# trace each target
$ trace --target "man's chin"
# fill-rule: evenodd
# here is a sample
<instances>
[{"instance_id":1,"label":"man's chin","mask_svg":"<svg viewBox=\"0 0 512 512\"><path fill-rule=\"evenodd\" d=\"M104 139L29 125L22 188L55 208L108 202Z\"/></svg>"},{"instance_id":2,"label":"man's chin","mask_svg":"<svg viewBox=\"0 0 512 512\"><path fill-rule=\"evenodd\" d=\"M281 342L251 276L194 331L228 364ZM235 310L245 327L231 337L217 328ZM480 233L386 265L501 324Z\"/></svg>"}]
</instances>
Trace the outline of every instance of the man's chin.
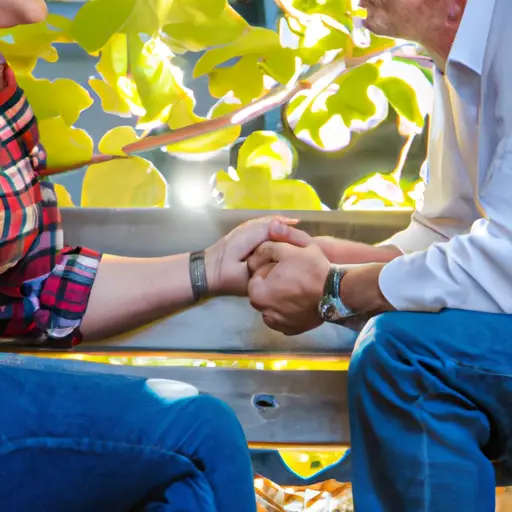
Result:
<instances>
[{"instance_id":1,"label":"man's chin","mask_svg":"<svg viewBox=\"0 0 512 512\"><path fill-rule=\"evenodd\" d=\"M386 30L386 26L382 23L379 23L379 21L371 18L367 18L363 20L363 26L368 30L374 34L385 37L395 37L389 33L389 30Z\"/></svg>"}]
</instances>

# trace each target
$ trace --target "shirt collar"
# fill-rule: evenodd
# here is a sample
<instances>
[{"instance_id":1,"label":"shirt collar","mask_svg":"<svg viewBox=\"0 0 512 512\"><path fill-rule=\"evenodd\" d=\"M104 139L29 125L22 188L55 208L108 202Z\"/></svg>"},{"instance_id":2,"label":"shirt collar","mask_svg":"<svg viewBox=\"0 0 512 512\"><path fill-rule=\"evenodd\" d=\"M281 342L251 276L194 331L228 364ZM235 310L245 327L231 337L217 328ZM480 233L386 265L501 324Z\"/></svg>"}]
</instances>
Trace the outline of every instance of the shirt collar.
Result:
<instances>
[{"instance_id":1,"label":"shirt collar","mask_svg":"<svg viewBox=\"0 0 512 512\"><path fill-rule=\"evenodd\" d=\"M447 69L448 76L450 73L449 69L454 66L459 68L459 65L469 69L481 77L483 71L484 61L488 38L490 33L495 4L496 0L468 0L465 9L463 16L448 58Z\"/></svg>"}]
</instances>

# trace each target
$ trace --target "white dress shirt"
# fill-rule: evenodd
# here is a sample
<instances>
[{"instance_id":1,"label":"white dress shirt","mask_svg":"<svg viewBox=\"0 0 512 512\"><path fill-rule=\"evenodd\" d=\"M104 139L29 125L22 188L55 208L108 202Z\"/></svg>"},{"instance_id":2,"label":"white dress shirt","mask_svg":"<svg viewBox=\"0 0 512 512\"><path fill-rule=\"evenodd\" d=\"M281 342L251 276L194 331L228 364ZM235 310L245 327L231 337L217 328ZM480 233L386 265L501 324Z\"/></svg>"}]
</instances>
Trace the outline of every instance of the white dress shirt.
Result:
<instances>
[{"instance_id":1,"label":"white dress shirt","mask_svg":"<svg viewBox=\"0 0 512 512\"><path fill-rule=\"evenodd\" d=\"M434 84L434 108L431 120L427 161L424 171L426 184L424 196L412 218L410 226L384 243L395 245L405 254L383 267L379 282L383 294L397 310L438 311L445 307L499 313L512 313L512 59L506 54L512 46L512 0L469 0L447 63L445 75L436 70Z\"/></svg>"}]
</instances>

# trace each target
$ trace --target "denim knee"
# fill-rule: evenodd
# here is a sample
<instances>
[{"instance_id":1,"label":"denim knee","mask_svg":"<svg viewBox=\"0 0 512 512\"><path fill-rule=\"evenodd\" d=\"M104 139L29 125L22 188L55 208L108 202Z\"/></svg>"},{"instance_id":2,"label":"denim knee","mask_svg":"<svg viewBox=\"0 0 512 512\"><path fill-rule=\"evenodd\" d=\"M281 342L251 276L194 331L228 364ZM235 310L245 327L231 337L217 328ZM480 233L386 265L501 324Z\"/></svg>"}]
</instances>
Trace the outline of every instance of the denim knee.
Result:
<instances>
[{"instance_id":1,"label":"denim knee","mask_svg":"<svg viewBox=\"0 0 512 512\"><path fill-rule=\"evenodd\" d=\"M350 364L350 371L370 370L373 363L389 354L391 354L396 351L396 344L401 342L396 339L397 323L397 315L392 313L385 313L372 318L366 325L361 332L356 342Z\"/></svg>"},{"instance_id":2,"label":"denim knee","mask_svg":"<svg viewBox=\"0 0 512 512\"><path fill-rule=\"evenodd\" d=\"M200 395L183 399L183 408L187 410L189 416L196 426L209 433L210 438L215 440L220 443L225 442L232 443L237 440L242 441L245 445L245 436L241 425L233 409L227 404L221 400L209 395Z\"/></svg>"},{"instance_id":3,"label":"denim knee","mask_svg":"<svg viewBox=\"0 0 512 512\"><path fill-rule=\"evenodd\" d=\"M183 399L189 402L192 409L199 415L211 418L212 419L217 420L222 423L238 424L238 420L236 415L230 406L218 398L204 394L191 397Z\"/></svg>"}]
</instances>

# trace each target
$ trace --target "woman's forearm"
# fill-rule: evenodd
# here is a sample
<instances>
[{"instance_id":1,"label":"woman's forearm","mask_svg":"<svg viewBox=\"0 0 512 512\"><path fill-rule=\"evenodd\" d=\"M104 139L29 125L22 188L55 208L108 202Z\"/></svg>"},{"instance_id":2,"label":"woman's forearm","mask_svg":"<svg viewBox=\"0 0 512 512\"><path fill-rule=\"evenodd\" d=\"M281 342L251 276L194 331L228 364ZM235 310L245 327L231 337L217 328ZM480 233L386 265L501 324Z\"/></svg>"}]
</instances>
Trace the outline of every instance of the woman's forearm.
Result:
<instances>
[{"instance_id":1,"label":"woman's forearm","mask_svg":"<svg viewBox=\"0 0 512 512\"><path fill-rule=\"evenodd\" d=\"M157 258L126 258L109 255L103 256L97 272L81 327L82 336L89 340L96 340L135 329L179 310L193 303L193 293L190 275L190 253ZM246 259L259 245L268 240L270 231L278 228L282 225L295 224L295 220L270 216L244 223L206 250L204 261L208 296L237 295L246 295L249 276ZM293 243L301 240L306 234L290 228L289 241Z\"/></svg>"},{"instance_id":2,"label":"woman's forearm","mask_svg":"<svg viewBox=\"0 0 512 512\"><path fill-rule=\"evenodd\" d=\"M156 258L127 258L109 255L103 255L92 290L87 310L81 326L82 335L88 340L96 340L134 329L166 316L193 303L192 289L189 274L189 254Z\"/></svg>"}]
</instances>

